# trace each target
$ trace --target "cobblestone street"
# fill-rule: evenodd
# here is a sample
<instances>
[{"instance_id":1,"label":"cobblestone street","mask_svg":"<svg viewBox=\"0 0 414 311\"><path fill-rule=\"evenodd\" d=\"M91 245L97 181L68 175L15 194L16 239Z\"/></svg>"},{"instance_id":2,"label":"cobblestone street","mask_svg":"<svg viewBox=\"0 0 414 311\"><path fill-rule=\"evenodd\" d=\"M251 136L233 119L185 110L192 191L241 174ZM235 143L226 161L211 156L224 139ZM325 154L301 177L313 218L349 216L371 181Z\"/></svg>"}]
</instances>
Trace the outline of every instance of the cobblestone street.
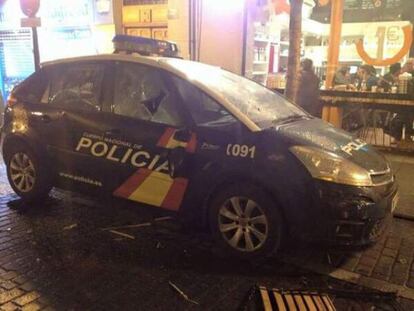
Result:
<instances>
[{"instance_id":1,"label":"cobblestone street","mask_svg":"<svg viewBox=\"0 0 414 311\"><path fill-rule=\"evenodd\" d=\"M0 302L1 310L139 310L235 310L240 306L249 290L254 284L262 284L270 287L298 289L343 287L360 289L358 285L390 291L396 291L404 297L414 299L414 271L412 265L414 246L414 225L409 221L395 219L391 231L380 243L369 249L357 252L346 253L333 251L327 252L311 247L288 249L281 260L271 259L257 266L234 262L221 258L215 251L207 237L184 230L178 222L165 213L121 201L102 202L55 190L48 201L38 206L25 207L16 197L7 183L3 166L1 166L0 195ZM348 310L349 301L338 299L333 301L339 310ZM186 301L170 284L176 286L197 303ZM410 299L401 299L402 304L409 310L414 307ZM364 310L372 305L368 301L351 310Z\"/></svg>"}]
</instances>

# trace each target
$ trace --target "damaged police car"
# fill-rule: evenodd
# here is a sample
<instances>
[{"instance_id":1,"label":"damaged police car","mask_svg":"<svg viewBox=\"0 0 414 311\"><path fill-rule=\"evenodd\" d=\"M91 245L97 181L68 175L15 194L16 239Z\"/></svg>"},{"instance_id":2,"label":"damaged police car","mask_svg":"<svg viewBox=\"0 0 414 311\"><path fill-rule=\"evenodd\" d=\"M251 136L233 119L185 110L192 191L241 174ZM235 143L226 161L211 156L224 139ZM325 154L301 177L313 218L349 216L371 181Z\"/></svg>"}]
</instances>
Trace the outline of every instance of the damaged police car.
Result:
<instances>
[{"instance_id":1,"label":"damaged police car","mask_svg":"<svg viewBox=\"0 0 414 311\"><path fill-rule=\"evenodd\" d=\"M12 92L5 113L5 124L2 131L3 151L9 181L14 190L23 200L31 201L45 198L53 186L98 195L105 193L179 213L188 220L208 228L221 248L229 254L248 259L270 254L278 249L283 239L290 236L347 245L364 244L377 240L397 200L397 186L387 161L370 146L347 133L311 116L281 96L254 82L216 67L170 57L143 56L127 50L144 41L121 36L128 44L125 53L95 56L61 60L47 63Z\"/></svg>"}]
</instances>

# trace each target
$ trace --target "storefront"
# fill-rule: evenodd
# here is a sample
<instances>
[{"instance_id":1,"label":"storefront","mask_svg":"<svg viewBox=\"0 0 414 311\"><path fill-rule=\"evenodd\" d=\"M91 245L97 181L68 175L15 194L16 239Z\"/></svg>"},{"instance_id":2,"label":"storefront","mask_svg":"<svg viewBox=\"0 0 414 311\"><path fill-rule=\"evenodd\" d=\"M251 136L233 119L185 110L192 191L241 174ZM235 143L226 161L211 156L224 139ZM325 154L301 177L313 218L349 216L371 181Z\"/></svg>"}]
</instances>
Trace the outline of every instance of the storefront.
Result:
<instances>
[{"instance_id":1,"label":"storefront","mask_svg":"<svg viewBox=\"0 0 414 311\"><path fill-rule=\"evenodd\" d=\"M111 52L113 47L111 41L116 30L113 23L112 4L111 0L42 0L38 15L41 19L42 26L38 29L39 37L40 58L41 62L62 58ZM32 39L31 28L20 28L20 19L24 16L20 9L19 1L6 0L0 8L0 74L0 85L3 96L7 96L11 89L18 83L34 71Z\"/></svg>"},{"instance_id":2,"label":"storefront","mask_svg":"<svg viewBox=\"0 0 414 311\"><path fill-rule=\"evenodd\" d=\"M190 14L189 37L190 55L192 59L218 66L248 77L279 91L283 91L288 63L289 39L289 2L285 0L258 1L254 0L237 0L225 3L219 0L202 0ZM413 50L412 46L414 11L412 0L373 1L369 0L344 0L343 20L339 42L339 60L331 68L348 66L355 77L358 67L363 64L373 66L373 73L378 80L389 71L389 66L394 63L405 64ZM414 129L411 113L412 105L412 97L407 86L403 92L399 86L394 86L395 94L379 94L385 90L380 87L374 88L373 92L361 89L343 94L338 90L323 90L321 99L331 112L326 119L337 126L341 126L372 144L400 148L410 143L413 151ZM301 57L313 60L315 70L321 81L320 87L325 88L329 43L332 39L330 19L331 6L330 1L303 0L302 21ZM393 106L383 104L392 101ZM401 84L399 80L393 83ZM169 39L174 40L172 35Z\"/></svg>"},{"instance_id":3,"label":"storefront","mask_svg":"<svg viewBox=\"0 0 414 311\"><path fill-rule=\"evenodd\" d=\"M150 38L163 40L168 38L168 0L123 0L122 15L123 16L122 21L124 33L128 35L139 36Z\"/></svg>"},{"instance_id":4,"label":"storefront","mask_svg":"<svg viewBox=\"0 0 414 311\"><path fill-rule=\"evenodd\" d=\"M288 0L237 0L225 2L220 0L186 1L187 7L177 4L177 1L169 0L166 5L168 26L174 22L174 27L168 27L167 39L180 42L183 56L222 67L273 87L284 87L287 67L289 43L289 12L290 8ZM405 8L406 3L414 4L411 0L374 1L368 0L359 1L351 0L344 0L344 19L340 47L339 64L350 66L354 73L359 65L366 63L374 65L378 75L386 73L391 60L403 63L407 60L410 51L406 47L406 30L412 25L413 11ZM328 47L330 36L330 8L329 1L322 1L324 6L313 0L304 0L302 10L302 39L301 58L309 58L313 60L317 74L324 80L326 72ZM177 35L173 33L178 28L186 29L187 35L183 31ZM362 53L356 44L362 39ZM372 60L389 60L383 63ZM190 18L184 12L190 12Z\"/></svg>"}]
</instances>

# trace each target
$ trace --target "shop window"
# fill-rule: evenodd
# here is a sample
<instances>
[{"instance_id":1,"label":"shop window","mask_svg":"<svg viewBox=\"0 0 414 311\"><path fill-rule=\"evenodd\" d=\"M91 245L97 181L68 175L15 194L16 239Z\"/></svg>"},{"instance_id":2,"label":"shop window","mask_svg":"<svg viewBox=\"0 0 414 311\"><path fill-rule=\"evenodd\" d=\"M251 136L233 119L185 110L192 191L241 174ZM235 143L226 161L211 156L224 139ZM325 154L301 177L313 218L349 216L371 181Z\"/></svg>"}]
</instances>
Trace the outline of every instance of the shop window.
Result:
<instances>
[{"instance_id":1,"label":"shop window","mask_svg":"<svg viewBox=\"0 0 414 311\"><path fill-rule=\"evenodd\" d=\"M114 101L112 109L114 113L121 115L143 120L175 126L179 126L183 124L177 107L176 98L169 90L164 83L161 73L157 70L146 66L136 64L125 63L117 65L115 81Z\"/></svg>"},{"instance_id":2,"label":"shop window","mask_svg":"<svg viewBox=\"0 0 414 311\"><path fill-rule=\"evenodd\" d=\"M100 99L101 89L104 73L104 66L101 64L71 64L69 65L60 67L53 73L48 96L50 104L70 109L85 110L100 110Z\"/></svg>"},{"instance_id":3,"label":"shop window","mask_svg":"<svg viewBox=\"0 0 414 311\"><path fill-rule=\"evenodd\" d=\"M200 126L208 126L215 127L236 123L237 121L226 109L212 98L190 83L180 78L174 77L173 79L181 98L183 99L195 123Z\"/></svg>"},{"instance_id":4,"label":"shop window","mask_svg":"<svg viewBox=\"0 0 414 311\"><path fill-rule=\"evenodd\" d=\"M14 92L15 96L21 101L31 103L38 103L40 102L45 91L47 87L48 82L48 78L47 74L45 70L40 71L33 74L23 82L17 86Z\"/></svg>"}]
</instances>

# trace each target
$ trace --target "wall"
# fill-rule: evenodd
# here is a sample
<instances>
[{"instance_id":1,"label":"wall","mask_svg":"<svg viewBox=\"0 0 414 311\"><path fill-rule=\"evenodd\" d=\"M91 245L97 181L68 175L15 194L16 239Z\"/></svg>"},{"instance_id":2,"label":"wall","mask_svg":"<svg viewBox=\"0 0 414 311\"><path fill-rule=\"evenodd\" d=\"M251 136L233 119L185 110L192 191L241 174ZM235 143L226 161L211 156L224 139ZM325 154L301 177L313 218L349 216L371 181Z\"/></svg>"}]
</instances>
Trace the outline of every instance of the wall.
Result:
<instances>
[{"instance_id":1,"label":"wall","mask_svg":"<svg viewBox=\"0 0 414 311\"><path fill-rule=\"evenodd\" d=\"M206 63L218 66L233 72L240 74L242 61L243 39L243 0L219 1L221 0L204 0L202 3L202 16L200 34L200 61Z\"/></svg>"},{"instance_id":2,"label":"wall","mask_svg":"<svg viewBox=\"0 0 414 311\"><path fill-rule=\"evenodd\" d=\"M168 0L168 40L177 43L180 51L180 54L183 58L188 59L190 58L189 43L189 0Z\"/></svg>"}]
</instances>

